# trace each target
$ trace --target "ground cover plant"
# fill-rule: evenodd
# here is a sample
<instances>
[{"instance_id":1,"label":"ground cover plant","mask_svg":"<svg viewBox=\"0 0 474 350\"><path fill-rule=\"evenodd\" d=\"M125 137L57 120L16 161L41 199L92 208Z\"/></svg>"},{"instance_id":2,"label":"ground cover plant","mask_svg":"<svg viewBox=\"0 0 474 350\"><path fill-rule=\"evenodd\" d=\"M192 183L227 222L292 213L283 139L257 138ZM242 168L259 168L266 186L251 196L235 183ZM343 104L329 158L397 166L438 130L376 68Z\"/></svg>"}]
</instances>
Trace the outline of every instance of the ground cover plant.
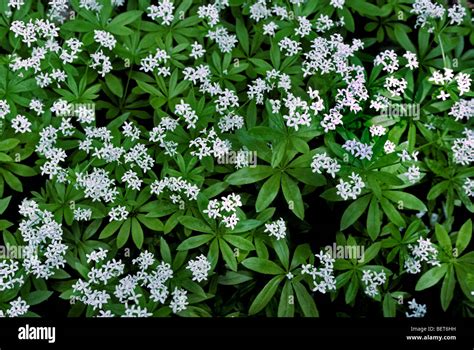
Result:
<instances>
[{"instance_id":1,"label":"ground cover plant","mask_svg":"<svg viewBox=\"0 0 474 350\"><path fill-rule=\"evenodd\" d=\"M263 316L294 317L471 317L474 312L474 250L472 222L474 187L474 103L470 80L474 65L472 3L428 0L182 0L4 0L0 4L0 316L7 317L232 317Z\"/></svg>"}]
</instances>

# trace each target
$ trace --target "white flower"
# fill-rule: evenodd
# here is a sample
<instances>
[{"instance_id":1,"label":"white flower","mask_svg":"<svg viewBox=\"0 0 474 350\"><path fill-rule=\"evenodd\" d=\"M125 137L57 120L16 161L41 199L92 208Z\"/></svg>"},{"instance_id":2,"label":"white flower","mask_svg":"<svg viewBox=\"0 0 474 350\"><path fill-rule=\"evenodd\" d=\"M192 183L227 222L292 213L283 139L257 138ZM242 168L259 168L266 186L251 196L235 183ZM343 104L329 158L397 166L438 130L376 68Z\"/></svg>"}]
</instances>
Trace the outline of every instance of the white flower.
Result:
<instances>
[{"instance_id":1,"label":"white flower","mask_svg":"<svg viewBox=\"0 0 474 350\"><path fill-rule=\"evenodd\" d=\"M268 232L269 236L274 236L277 240L284 239L286 236L286 232L287 230L286 225L283 219L281 217L280 219L269 224L265 224L266 228L264 232Z\"/></svg>"},{"instance_id":2,"label":"white flower","mask_svg":"<svg viewBox=\"0 0 474 350\"><path fill-rule=\"evenodd\" d=\"M198 117L196 113L191 107L190 105L186 103L181 99L180 103L175 106L175 114L179 116L183 117L188 125L187 126L188 129L192 128L193 130L196 126L196 122L198 121Z\"/></svg>"},{"instance_id":3,"label":"white flower","mask_svg":"<svg viewBox=\"0 0 474 350\"><path fill-rule=\"evenodd\" d=\"M90 65L91 68L96 69L99 74L103 77L112 70L112 65L110 60L109 57L104 54L102 50L100 50L90 55L92 59L92 63Z\"/></svg>"},{"instance_id":4,"label":"white flower","mask_svg":"<svg viewBox=\"0 0 474 350\"><path fill-rule=\"evenodd\" d=\"M322 265L318 268L310 264L302 265L301 267L302 269L301 274L307 274L311 276L313 280L313 291L317 291L324 294L329 291L336 290L336 280L334 274L334 264L335 260L327 253L325 254L321 249L320 253L315 255L319 260Z\"/></svg>"},{"instance_id":5,"label":"white flower","mask_svg":"<svg viewBox=\"0 0 474 350\"><path fill-rule=\"evenodd\" d=\"M222 26L218 26L215 30L209 30L206 36L217 43L219 50L223 53L230 53L237 43L237 39L236 35L229 34L226 28Z\"/></svg>"},{"instance_id":6,"label":"white flower","mask_svg":"<svg viewBox=\"0 0 474 350\"><path fill-rule=\"evenodd\" d=\"M116 206L110 210L108 214L110 218L109 221L122 221L127 219L129 213L126 208L125 206Z\"/></svg>"},{"instance_id":7,"label":"white flower","mask_svg":"<svg viewBox=\"0 0 474 350\"><path fill-rule=\"evenodd\" d=\"M357 173L352 172L351 176L349 176L350 181L347 182L341 179L340 178L339 183L336 187L337 191L336 193L340 196L345 200L351 198L355 200L365 186L364 182L363 182L361 177Z\"/></svg>"},{"instance_id":8,"label":"white flower","mask_svg":"<svg viewBox=\"0 0 474 350\"><path fill-rule=\"evenodd\" d=\"M144 271L146 270L155 263L155 259L152 253L147 251L144 251L139 253L141 254L136 258L132 260L133 265L134 264L138 264L140 269L140 270Z\"/></svg>"},{"instance_id":9,"label":"white flower","mask_svg":"<svg viewBox=\"0 0 474 350\"><path fill-rule=\"evenodd\" d=\"M467 196L474 197L474 180L473 180L469 178L465 178L465 180L463 186L464 191Z\"/></svg>"},{"instance_id":10,"label":"white flower","mask_svg":"<svg viewBox=\"0 0 474 350\"><path fill-rule=\"evenodd\" d=\"M422 28L429 24L428 28L428 32L433 32L434 28L430 21L436 19L440 19L444 16L445 12L444 7L440 4L434 3L430 0L415 0L412 6L413 6L412 10L409 12L417 14L417 18L415 26L416 27L420 26Z\"/></svg>"},{"instance_id":11,"label":"white flower","mask_svg":"<svg viewBox=\"0 0 474 350\"><path fill-rule=\"evenodd\" d=\"M386 280L386 275L384 271L382 271L379 273L375 272L377 271L369 270L363 270L362 282L365 284L365 294L366 294L371 297L375 297L376 296L380 293L377 287L384 284Z\"/></svg>"},{"instance_id":12,"label":"white flower","mask_svg":"<svg viewBox=\"0 0 474 350\"><path fill-rule=\"evenodd\" d=\"M138 177L137 173L132 170L127 170L124 174L121 179L121 181L126 183L128 187L134 190L140 190L143 180Z\"/></svg>"},{"instance_id":13,"label":"white flower","mask_svg":"<svg viewBox=\"0 0 474 350\"><path fill-rule=\"evenodd\" d=\"M207 280L208 274L211 269L211 265L209 261L205 256L201 254L200 256L196 257L196 259L192 260L189 261L187 267L185 268L191 271L193 276L192 279L194 281L200 282L204 280Z\"/></svg>"},{"instance_id":14,"label":"white flower","mask_svg":"<svg viewBox=\"0 0 474 350\"><path fill-rule=\"evenodd\" d=\"M300 42L295 41L287 37L286 37L281 40L280 40L278 44L280 48L280 50L282 50L286 51L285 55L288 56L292 56L296 54L303 49L300 46Z\"/></svg>"},{"instance_id":15,"label":"white flower","mask_svg":"<svg viewBox=\"0 0 474 350\"><path fill-rule=\"evenodd\" d=\"M407 59L408 63L407 61L406 67L407 67L411 70L418 68L419 65L416 54L408 51L402 56Z\"/></svg>"},{"instance_id":16,"label":"white flower","mask_svg":"<svg viewBox=\"0 0 474 350\"><path fill-rule=\"evenodd\" d=\"M424 317L427 311L427 309L426 304L418 304L415 299L412 299L412 300L408 302L409 306L409 308L412 312L411 314L407 312L405 313L407 317L411 318L412 317L419 318Z\"/></svg>"},{"instance_id":17,"label":"white flower","mask_svg":"<svg viewBox=\"0 0 474 350\"><path fill-rule=\"evenodd\" d=\"M170 25L174 18L173 12L174 10L174 5L171 1L167 0L160 0L158 5L152 5L147 8L147 12L148 12L147 16L153 20L157 21L162 24L168 26Z\"/></svg>"},{"instance_id":18,"label":"white flower","mask_svg":"<svg viewBox=\"0 0 474 350\"><path fill-rule=\"evenodd\" d=\"M371 125L369 129L370 132L372 137L377 136L384 136L387 131L388 130L384 127L380 125Z\"/></svg>"},{"instance_id":19,"label":"white flower","mask_svg":"<svg viewBox=\"0 0 474 350\"><path fill-rule=\"evenodd\" d=\"M94 39L98 44L107 48L111 50L115 47L116 43L116 40L112 34L108 32L101 30L94 30Z\"/></svg>"},{"instance_id":20,"label":"white flower","mask_svg":"<svg viewBox=\"0 0 474 350\"><path fill-rule=\"evenodd\" d=\"M206 19L208 22L208 24L211 28L215 26L219 21L219 12L217 7L216 4L209 4L207 5L203 5L199 6L198 11L198 17L202 19Z\"/></svg>"},{"instance_id":21,"label":"white flower","mask_svg":"<svg viewBox=\"0 0 474 350\"><path fill-rule=\"evenodd\" d=\"M90 174L86 173L76 173L76 188L83 188L85 197L88 198L92 198L92 202L103 200L106 202L110 202L114 201L118 191L115 185L114 180L109 178L109 174L103 169L99 168L95 168Z\"/></svg>"},{"instance_id":22,"label":"white flower","mask_svg":"<svg viewBox=\"0 0 474 350\"><path fill-rule=\"evenodd\" d=\"M10 112L10 107L7 101L5 100L0 100L0 119L4 119L6 115L8 115Z\"/></svg>"},{"instance_id":23,"label":"white flower","mask_svg":"<svg viewBox=\"0 0 474 350\"><path fill-rule=\"evenodd\" d=\"M17 115L11 122L11 125L13 129L14 129L16 133L20 133L31 132L30 128L32 124L31 123L25 116L21 115Z\"/></svg>"},{"instance_id":24,"label":"white flower","mask_svg":"<svg viewBox=\"0 0 474 350\"><path fill-rule=\"evenodd\" d=\"M418 166L414 165L410 166L405 174L410 182L414 183L418 181L421 177L420 169Z\"/></svg>"},{"instance_id":25,"label":"white flower","mask_svg":"<svg viewBox=\"0 0 474 350\"><path fill-rule=\"evenodd\" d=\"M421 263L424 261L433 266L440 266L440 262L437 257L438 255L438 250L430 240L431 239L424 239L423 237L419 237L417 241L418 244L416 245L409 244L408 247L410 251L410 256L405 262L404 266L408 273L413 274L419 273L421 270Z\"/></svg>"},{"instance_id":26,"label":"white flower","mask_svg":"<svg viewBox=\"0 0 474 350\"><path fill-rule=\"evenodd\" d=\"M374 61L374 65L382 65L383 72L384 71L388 71L386 72L392 73L398 70L399 68L398 56L397 55L394 50L387 50L385 51L380 53L375 57Z\"/></svg>"},{"instance_id":27,"label":"white flower","mask_svg":"<svg viewBox=\"0 0 474 350\"><path fill-rule=\"evenodd\" d=\"M18 298L10 302L10 307L6 312L9 318L10 317L18 317L23 315L27 313L29 308L29 305L20 297L18 297Z\"/></svg>"},{"instance_id":28,"label":"white flower","mask_svg":"<svg viewBox=\"0 0 474 350\"><path fill-rule=\"evenodd\" d=\"M455 4L450 8L448 10L448 16L450 20L450 25L459 25L463 22L464 18L466 15L466 10L463 6L459 4Z\"/></svg>"},{"instance_id":29,"label":"white flower","mask_svg":"<svg viewBox=\"0 0 474 350\"><path fill-rule=\"evenodd\" d=\"M340 9L342 10L345 3L345 0L331 0L330 3L331 6L335 8Z\"/></svg>"},{"instance_id":30,"label":"white flower","mask_svg":"<svg viewBox=\"0 0 474 350\"><path fill-rule=\"evenodd\" d=\"M384 152L387 154L393 153L395 151L395 147L396 147L395 143L391 142L390 140L386 140L386 142L384 144Z\"/></svg>"},{"instance_id":31,"label":"white flower","mask_svg":"<svg viewBox=\"0 0 474 350\"><path fill-rule=\"evenodd\" d=\"M98 248L98 250L95 250L88 254L86 254L87 262L88 263L92 262L96 263L100 262L106 258L108 251L103 249L104 248Z\"/></svg>"},{"instance_id":32,"label":"white flower","mask_svg":"<svg viewBox=\"0 0 474 350\"><path fill-rule=\"evenodd\" d=\"M202 57L203 57L206 51L201 44L199 44L196 40L192 45L191 43L192 50L189 56L195 59Z\"/></svg>"},{"instance_id":33,"label":"white flower","mask_svg":"<svg viewBox=\"0 0 474 350\"><path fill-rule=\"evenodd\" d=\"M347 140L342 147L344 149L354 156L360 159L365 159L370 160L372 157L373 152L372 150L372 146L360 142L356 140Z\"/></svg>"},{"instance_id":34,"label":"white flower","mask_svg":"<svg viewBox=\"0 0 474 350\"><path fill-rule=\"evenodd\" d=\"M300 36L303 37L308 36L306 35L310 34L312 27L311 23L306 17L302 16L298 16L297 18L299 26L295 29L295 34Z\"/></svg>"},{"instance_id":35,"label":"white flower","mask_svg":"<svg viewBox=\"0 0 474 350\"><path fill-rule=\"evenodd\" d=\"M174 291L172 292L173 298L170 304L170 306L172 309L173 313L177 313L181 311L184 311L189 303L188 300L187 296L187 292L186 290L175 287Z\"/></svg>"},{"instance_id":36,"label":"white flower","mask_svg":"<svg viewBox=\"0 0 474 350\"><path fill-rule=\"evenodd\" d=\"M74 220L79 221L87 221L91 219L92 215L92 210L89 208L84 208L78 207L74 209Z\"/></svg>"},{"instance_id":37,"label":"white flower","mask_svg":"<svg viewBox=\"0 0 474 350\"><path fill-rule=\"evenodd\" d=\"M275 36L275 31L279 28L277 24L276 24L272 21L268 23L263 25L263 33L264 35Z\"/></svg>"},{"instance_id":38,"label":"white flower","mask_svg":"<svg viewBox=\"0 0 474 350\"><path fill-rule=\"evenodd\" d=\"M340 164L336 160L331 158L325 153L318 153L314 155L311 164L312 172L320 174L322 173L321 169L326 171L334 178L341 168Z\"/></svg>"},{"instance_id":39,"label":"white flower","mask_svg":"<svg viewBox=\"0 0 474 350\"><path fill-rule=\"evenodd\" d=\"M444 101L449 98L450 98L450 95L443 90L441 90L438 96L437 97L437 98L442 100Z\"/></svg>"}]
</instances>

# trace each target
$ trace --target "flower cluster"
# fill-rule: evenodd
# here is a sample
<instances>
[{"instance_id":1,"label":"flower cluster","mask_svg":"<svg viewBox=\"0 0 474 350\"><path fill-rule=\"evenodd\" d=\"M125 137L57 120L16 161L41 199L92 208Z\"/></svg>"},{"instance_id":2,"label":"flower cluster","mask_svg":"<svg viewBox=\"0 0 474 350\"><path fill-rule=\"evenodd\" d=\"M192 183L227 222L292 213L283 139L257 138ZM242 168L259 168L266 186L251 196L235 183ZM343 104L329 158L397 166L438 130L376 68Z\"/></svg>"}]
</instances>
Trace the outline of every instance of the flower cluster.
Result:
<instances>
[{"instance_id":1,"label":"flower cluster","mask_svg":"<svg viewBox=\"0 0 474 350\"><path fill-rule=\"evenodd\" d=\"M19 207L19 213L25 217L20 223L19 228L23 240L27 245L27 253L22 263L26 273L31 274L37 278L42 278L47 279L53 275L60 268L65 266L66 261L65 257L68 247L63 242L63 231L61 225L55 221L52 213L46 210L41 210L35 201L24 199Z\"/></svg>"},{"instance_id":2,"label":"flower cluster","mask_svg":"<svg viewBox=\"0 0 474 350\"><path fill-rule=\"evenodd\" d=\"M372 270L364 269L363 272L362 281L365 286L364 293L371 297L375 297L380 294L378 287L382 285L386 282L387 277L385 271L377 272Z\"/></svg>"},{"instance_id":3,"label":"flower cluster","mask_svg":"<svg viewBox=\"0 0 474 350\"><path fill-rule=\"evenodd\" d=\"M313 172L320 174L322 173L321 169L325 170L329 174L334 178L336 174L340 171L341 167L339 163L334 159L330 157L325 153L318 153L314 155L312 160L311 167Z\"/></svg>"},{"instance_id":4,"label":"flower cluster","mask_svg":"<svg viewBox=\"0 0 474 350\"><path fill-rule=\"evenodd\" d=\"M312 290L316 292L317 291L324 294L329 291L336 290L336 280L334 276L334 268L333 264L335 261L330 254L321 252L315 255L318 258L321 265L319 268L310 264L302 265L301 273L310 275L312 278L312 284L313 282Z\"/></svg>"},{"instance_id":5,"label":"flower cluster","mask_svg":"<svg viewBox=\"0 0 474 350\"><path fill-rule=\"evenodd\" d=\"M283 239L286 237L287 229L285 222L281 217L280 219L271 223L267 224L265 224L265 231L270 235L268 236L273 236L278 240Z\"/></svg>"},{"instance_id":6,"label":"flower cluster","mask_svg":"<svg viewBox=\"0 0 474 350\"><path fill-rule=\"evenodd\" d=\"M340 184L336 185L337 193L340 196L345 200L349 198L355 199L361 194L362 190L365 186L365 184L360 176L353 172L349 177L350 181L344 181L343 179L339 179L339 183Z\"/></svg>"},{"instance_id":7,"label":"flower cluster","mask_svg":"<svg viewBox=\"0 0 474 350\"><path fill-rule=\"evenodd\" d=\"M440 266L440 262L437 257L438 253L438 250L430 240L429 238L426 239L420 236L417 241L417 245L408 244L408 247L411 255L405 261L404 266L407 272L411 274L416 274L421 272L421 266L422 262L425 262L432 266Z\"/></svg>"},{"instance_id":8,"label":"flower cluster","mask_svg":"<svg viewBox=\"0 0 474 350\"><path fill-rule=\"evenodd\" d=\"M239 217L237 215L237 209L242 206L241 198L239 194L232 193L227 196L223 196L220 200L214 199L209 201L207 208L203 211L209 218L214 219L220 218L224 224L226 228L234 229L239 221Z\"/></svg>"},{"instance_id":9,"label":"flower cluster","mask_svg":"<svg viewBox=\"0 0 474 350\"><path fill-rule=\"evenodd\" d=\"M209 261L205 256L201 254L200 256L196 257L196 259L194 260L190 260L186 268L192 272L192 276L193 276L192 280L195 281L200 282L204 280L207 280L208 274L211 269L211 265Z\"/></svg>"}]
</instances>

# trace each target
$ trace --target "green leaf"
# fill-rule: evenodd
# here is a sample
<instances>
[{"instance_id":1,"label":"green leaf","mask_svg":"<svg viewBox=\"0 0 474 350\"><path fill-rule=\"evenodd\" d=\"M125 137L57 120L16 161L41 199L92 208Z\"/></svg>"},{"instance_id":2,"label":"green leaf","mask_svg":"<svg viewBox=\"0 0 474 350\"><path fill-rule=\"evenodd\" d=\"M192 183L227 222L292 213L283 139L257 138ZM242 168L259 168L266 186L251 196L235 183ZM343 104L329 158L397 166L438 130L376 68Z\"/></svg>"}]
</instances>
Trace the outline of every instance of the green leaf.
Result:
<instances>
[{"instance_id":1,"label":"green leaf","mask_svg":"<svg viewBox=\"0 0 474 350\"><path fill-rule=\"evenodd\" d=\"M26 165L18 163L7 163L9 164L4 164L4 167L9 170L13 173L20 176L27 177L35 176L37 173L35 169Z\"/></svg>"},{"instance_id":2,"label":"green leaf","mask_svg":"<svg viewBox=\"0 0 474 350\"><path fill-rule=\"evenodd\" d=\"M293 256L290 267L290 270L292 270L307 261L307 260L312 254L311 249L308 244L300 244L302 245L298 245L294 251Z\"/></svg>"},{"instance_id":3,"label":"green leaf","mask_svg":"<svg viewBox=\"0 0 474 350\"><path fill-rule=\"evenodd\" d=\"M425 204L419 199L413 195L405 192L397 191L384 191L383 194L385 197L396 203L404 208L406 208L421 211L427 211Z\"/></svg>"},{"instance_id":4,"label":"green leaf","mask_svg":"<svg viewBox=\"0 0 474 350\"><path fill-rule=\"evenodd\" d=\"M465 249L469 244L471 240L472 236L472 223L471 219L468 219L459 230L456 242L457 255L459 256ZM0 211L0 215L2 213L1 209Z\"/></svg>"},{"instance_id":5,"label":"green leaf","mask_svg":"<svg viewBox=\"0 0 474 350\"><path fill-rule=\"evenodd\" d=\"M279 316L277 317L292 317L294 314L294 300L293 289L292 284L290 280L287 280L284 285L280 298L277 315Z\"/></svg>"},{"instance_id":6,"label":"green leaf","mask_svg":"<svg viewBox=\"0 0 474 350\"><path fill-rule=\"evenodd\" d=\"M380 199L380 203L381 205L383 210L391 222L398 226L399 227L405 227L405 221L401 215L395 208L387 199L383 198Z\"/></svg>"},{"instance_id":7,"label":"green leaf","mask_svg":"<svg viewBox=\"0 0 474 350\"><path fill-rule=\"evenodd\" d=\"M76 32L80 32L84 33L93 32L94 29L97 29L95 25L86 21L78 19L67 21L65 23L61 25L61 29L64 30Z\"/></svg>"},{"instance_id":8,"label":"green leaf","mask_svg":"<svg viewBox=\"0 0 474 350\"><path fill-rule=\"evenodd\" d=\"M276 168L281 162L284 156L285 156L286 150L288 144L286 139L282 139L284 140L278 140L274 146L272 150L272 155L271 164L272 168Z\"/></svg>"},{"instance_id":9,"label":"green leaf","mask_svg":"<svg viewBox=\"0 0 474 350\"><path fill-rule=\"evenodd\" d=\"M273 240L272 243L274 249L277 254L280 261L283 266L286 270L288 270L289 264L289 255L290 257L288 246L286 240L282 239L280 240Z\"/></svg>"},{"instance_id":10,"label":"green leaf","mask_svg":"<svg viewBox=\"0 0 474 350\"><path fill-rule=\"evenodd\" d=\"M136 217L144 226L151 230L156 231L163 231L164 227L162 221L156 218L152 218L148 217L143 214L138 214Z\"/></svg>"},{"instance_id":11,"label":"green leaf","mask_svg":"<svg viewBox=\"0 0 474 350\"><path fill-rule=\"evenodd\" d=\"M373 195L369 207L367 218L367 230L370 237L374 242L380 234L381 222L380 207L377 198Z\"/></svg>"},{"instance_id":12,"label":"green leaf","mask_svg":"<svg viewBox=\"0 0 474 350\"><path fill-rule=\"evenodd\" d=\"M107 86L111 91L113 94L121 98L123 95L124 91L122 83L122 81L118 78L112 74L107 74L105 77L105 81Z\"/></svg>"},{"instance_id":13,"label":"green leaf","mask_svg":"<svg viewBox=\"0 0 474 350\"><path fill-rule=\"evenodd\" d=\"M396 303L390 293L386 293L383 300L383 313L384 317L395 317L396 315Z\"/></svg>"},{"instance_id":14,"label":"green leaf","mask_svg":"<svg viewBox=\"0 0 474 350\"><path fill-rule=\"evenodd\" d=\"M346 304L348 304L352 303L356 296L359 288L359 281L356 275L357 274L353 274L351 280L348 287L346 288L345 295L345 300Z\"/></svg>"},{"instance_id":15,"label":"green leaf","mask_svg":"<svg viewBox=\"0 0 474 350\"><path fill-rule=\"evenodd\" d=\"M377 243L373 243L370 247L365 250L363 257L363 264L366 264L376 257L378 254L382 245L381 242L375 242Z\"/></svg>"},{"instance_id":16,"label":"green leaf","mask_svg":"<svg viewBox=\"0 0 474 350\"><path fill-rule=\"evenodd\" d=\"M197 236L191 237L183 241L177 248L179 251L192 249L200 246L208 242L215 237L214 236L213 234L203 234Z\"/></svg>"},{"instance_id":17,"label":"green leaf","mask_svg":"<svg viewBox=\"0 0 474 350\"><path fill-rule=\"evenodd\" d=\"M417 51L415 47L409 38L403 26L395 24L394 29L394 33L397 40L404 49L411 52L416 53Z\"/></svg>"},{"instance_id":18,"label":"green leaf","mask_svg":"<svg viewBox=\"0 0 474 350\"><path fill-rule=\"evenodd\" d=\"M282 179L281 180L281 184L284 196L289 206L289 208L296 216L302 220L304 219L304 206L302 196L299 188L295 181L290 178L287 174L283 173Z\"/></svg>"},{"instance_id":19,"label":"green leaf","mask_svg":"<svg viewBox=\"0 0 474 350\"><path fill-rule=\"evenodd\" d=\"M254 183L259 181L265 178L270 176L274 170L269 166L260 165L255 167L248 167L240 169L232 174L227 178L226 182L232 185L241 185Z\"/></svg>"},{"instance_id":20,"label":"green leaf","mask_svg":"<svg viewBox=\"0 0 474 350\"><path fill-rule=\"evenodd\" d=\"M444 311L446 311L448 308L452 300L456 283L456 281L454 273L454 268L451 264L444 278L441 290L440 299L441 297L441 304Z\"/></svg>"},{"instance_id":21,"label":"green leaf","mask_svg":"<svg viewBox=\"0 0 474 350\"><path fill-rule=\"evenodd\" d=\"M353 9L363 15L374 16L376 16L379 12L380 14L380 8L374 5L363 0L350 0L347 4L347 6L351 7Z\"/></svg>"},{"instance_id":22,"label":"green leaf","mask_svg":"<svg viewBox=\"0 0 474 350\"><path fill-rule=\"evenodd\" d=\"M245 220L239 221L233 230L229 229L228 232L232 232L233 234L238 233L247 232L256 228L262 224L263 223L259 220L253 219L247 219L249 220Z\"/></svg>"},{"instance_id":23,"label":"green leaf","mask_svg":"<svg viewBox=\"0 0 474 350\"><path fill-rule=\"evenodd\" d=\"M314 300L303 285L299 282L294 282L293 287L296 294L297 299L304 316L307 317L319 317L319 313L315 304Z\"/></svg>"},{"instance_id":24,"label":"green leaf","mask_svg":"<svg viewBox=\"0 0 474 350\"><path fill-rule=\"evenodd\" d=\"M443 181L433 186L428 193L427 198L429 200L433 200L437 198L437 197L448 189L450 182L448 181Z\"/></svg>"},{"instance_id":25,"label":"green leaf","mask_svg":"<svg viewBox=\"0 0 474 350\"><path fill-rule=\"evenodd\" d=\"M24 299L28 305L32 306L35 305L39 304L47 300L53 293L52 291L42 290L37 290L39 291L34 291L27 294Z\"/></svg>"},{"instance_id":26,"label":"green leaf","mask_svg":"<svg viewBox=\"0 0 474 350\"><path fill-rule=\"evenodd\" d=\"M444 227L438 223L436 223L435 228L435 234L439 244L443 250L447 253L451 253L451 240L448 234L448 233Z\"/></svg>"},{"instance_id":27,"label":"green leaf","mask_svg":"<svg viewBox=\"0 0 474 350\"><path fill-rule=\"evenodd\" d=\"M99 234L99 239L102 239L107 238L113 235L123 223L122 221L111 221L102 231L100 235Z\"/></svg>"},{"instance_id":28,"label":"green leaf","mask_svg":"<svg viewBox=\"0 0 474 350\"><path fill-rule=\"evenodd\" d=\"M136 218L132 218L132 238L137 248L141 249L144 240L144 236L142 228L139 222Z\"/></svg>"},{"instance_id":29,"label":"green leaf","mask_svg":"<svg viewBox=\"0 0 474 350\"><path fill-rule=\"evenodd\" d=\"M238 18L236 20L236 32L238 40L244 51L247 55L249 52L249 38L247 30L244 22Z\"/></svg>"},{"instance_id":30,"label":"green leaf","mask_svg":"<svg viewBox=\"0 0 474 350\"><path fill-rule=\"evenodd\" d=\"M260 273L274 275L283 274L286 272L282 268L272 261L261 258L256 257L252 257L242 261L242 265L251 270Z\"/></svg>"},{"instance_id":31,"label":"green leaf","mask_svg":"<svg viewBox=\"0 0 474 350\"><path fill-rule=\"evenodd\" d=\"M160 237L160 251L161 257L165 263L172 264L172 258L170 249L168 244L164 238L162 237Z\"/></svg>"},{"instance_id":32,"label":"green leaf","mask_svg":"<svg viewBox=\"0 0 474 350\"><path fill-rule=\"evenodd\" d=\"M127 242L130 234L131 223L131 219L130 218L126 220L125 221L121 227L117 236L117 247L120 248L124 246Z\"/></svg>"},{"instance_id":33,"label":"green leaf","mask_svg":"<svg viewBox=\"0 0 474 350\"><path fill-rule=\"evenodd\" d=\"M284 276L275 276L269 281L256 297L252 303L249 310L249 315L253 315L259 312L264 309L276 292L278 287L279 283L283 280Z\"/></svg>"},{"instance_id":34,"label":"green leaf","mask_svg":"<svg viewBox=\"0 0 474 350\"><path fill-rule=\"evenodd\" d=\"M109 24L109 26L122 26L127 25L133 22L139 18L140 18L143 12L144 11L134 10L127 10L127 11L120 14L114 17L114 18Z\"/></svg>"},{"instance_id":35,"label":"green leaf","mask_svg":"<svg viewBox=\"0 0 474 350\"><path fill-rule=\"evenodd\" d=\"M423 274L418 281L415 288L416 291L420 291L429 288L434 285L438 283L443 276L447 273L448 265L446 264L442 264L441 266L437 266L432 268Z\"/></svg>"},{"instance_id":36,"label":"green leaf","mask_svg":"<svg viewBox=\"0 0 474 350\"><path fill-rule=\"evenodd\" d=\"M194 217L190 216L183 216L178 219L179 222L185 227L194 231L208 233L213 233L213 230L203 221Z\"/></svg>"},{"instance_id":37,"label":"green leaf","mask_svg":"<svg viewBox=\"0 0 474 350\"><path fill-rule=\"evenodd\" d=\"M224 260L227 264L231 270L236 271L237 269L237 263L236 258L234 254L234 252L231 248L223 239L219 239L219 246Z\"/></svg>"},{"instance_id":38,"label":"green leaf","mask_svg":"<svg viewBox=\"0 0 474 350\"><path fill-rule=\"evenodd\" d=\"M1 141L0 142L0 151L7 151L12 149L16 147L20 142L18 139L12 138L8 138L10 139L5 139Z\"/></svg>"},{"instance_id":39,"label":"green leaf","mask_svg":"<svg viewBox=\"0 0 474 350\"><path fill-rule=\"evenodd\" d=\"M245 251L250 251L255 249L255 248L252 243L248 240L240 236L232 235L227 234L222 236L224 240L225 240L229 243L238 248Z\"/></svg>"},{"instance_id":40,"label":"green leaf","mask_svg":"<svg viewBox=\"0 0 474 350\"><path fill-rule=\"evenodd\" d=\"M243 272L241 272L227 271L225 275L223 276L219 276L218 283L224 285L235 285L243 283L252 280L252 276Z\"/></svg>"},{"instance_id":41,"label":"green leaf","mask_svg":"<svg viewBox=\"0 0 474 350\"><path fill-rule=\"evenodd\" d=\"M8 196L8 197L0 199L0 214L3 214L4 212L7 208L12 197L13 196Z\"/></svg>"},{"instance_id":42,"label":"green leaf","mask_svg":"<svg viewBox=\"0 0 474 350\"><path fill-rule=\"evenodd\" d=\"M340 231L344 230L350 226L365 212L367 207L369 204L371 197L370 195L366 195L359 198L348 206L344 212L341 219L340 226Z\"/></svg>"},{"instance_id":43,"label":"green leaf","mask_svg":"<svg viewBox=\"0 0 474 350\"><path fill-rule=\"evenodd\" d=\"M295 178L299 181L305 184L317 187L322 186L326 184L326 178L321 174L313 173L311 169L307 167L305 168L299 167L297 168L288 168L286 172Z\"/></svg>"},{"instance_id":44,"label":"green leaf","mask_svg":"<svg viewBox=\"0 0 474 350\"><path fill-rule=\"evenodd\" d=\"M4 169L0 169L2 174L3 174L3 178L4 178L9 187L18 192L22 192L23 191L23 187L22 184L18 178L9 171L8 171Z\"/></svg>"},{"instance_id":45,"label":"green leaf","mask_svg":"<svg viewBox=\"0 0 474 350\"><path fill-rule=\"evenodd\" d=\"M267 208L271 204L278 193L279 192L280 182L281 177L280 173L273 174L269 179L268 178L260 190L256 202L256 212L260 212Z\"/></svg>"}]
</instances>

